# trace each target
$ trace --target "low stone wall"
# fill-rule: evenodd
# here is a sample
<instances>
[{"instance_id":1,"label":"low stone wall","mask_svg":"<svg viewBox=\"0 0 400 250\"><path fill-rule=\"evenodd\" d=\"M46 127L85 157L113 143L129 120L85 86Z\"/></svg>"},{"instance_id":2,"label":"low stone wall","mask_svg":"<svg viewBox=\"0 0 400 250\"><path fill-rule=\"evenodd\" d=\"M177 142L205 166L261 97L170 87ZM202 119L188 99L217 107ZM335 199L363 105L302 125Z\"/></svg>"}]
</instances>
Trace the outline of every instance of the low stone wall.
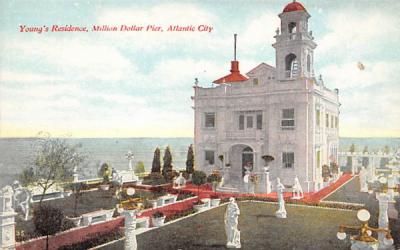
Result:
<instances>
[{"instance_id":1,"label":"low stone wall","mask_svg":"<svg viewBox=\"0 0 400 250\"><path fill-rule=\"evenodd\" d=\"M99 234L107 233L108 232L117 230L124 225L124 217L118 217L109 221L96 224L86 227L74 228L70 230L60 233L54 236L49 236L49 249L57 249L62 246L70 245L74 243L78 243L88 239L95 238ZM45 249L46 245L46 237L39 237L41 238L32 239L25 242L21 242L17 243L16 250Z\"/></svg>"}]
</instances>

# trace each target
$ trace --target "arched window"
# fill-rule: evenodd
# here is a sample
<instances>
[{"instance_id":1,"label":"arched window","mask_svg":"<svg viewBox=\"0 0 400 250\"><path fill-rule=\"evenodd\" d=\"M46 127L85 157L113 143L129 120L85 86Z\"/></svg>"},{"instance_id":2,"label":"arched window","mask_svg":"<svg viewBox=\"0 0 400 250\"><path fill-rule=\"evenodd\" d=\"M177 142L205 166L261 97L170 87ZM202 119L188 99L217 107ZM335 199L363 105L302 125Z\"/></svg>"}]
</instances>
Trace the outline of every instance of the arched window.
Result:
<instances>
[{"instance_id":1,"label":"arched window","mask_svg":"<svg viewBox=\"0 0 400 250\"><path fill-rule=\"evenodd\" d=\"M309 53L307 56L307 70L310 74L311 72L311 57Z\"/></svg>"},{"instance_id":2,"label":"arched window","mask_svg":"<svg viewBox=\"0 0 400 250\"><path fill-rule=\"evenodd\" d=\"M289 34L290 33L296 33L297 31L296 27L296 23L294 22L290 22L288 25Z\"/></svg>"},{"instance_id":3,"label":"arched window","mask_svg":"<svg viewBox=\"0 0 400 250\"><path fill-rule=\"evenodd\" d=\"M287 78L291 78L297 75L298 67L297 58L295 54L291 53L292 54L288 54L285 59L285 74Z\"/></svg>"}]
</instances>

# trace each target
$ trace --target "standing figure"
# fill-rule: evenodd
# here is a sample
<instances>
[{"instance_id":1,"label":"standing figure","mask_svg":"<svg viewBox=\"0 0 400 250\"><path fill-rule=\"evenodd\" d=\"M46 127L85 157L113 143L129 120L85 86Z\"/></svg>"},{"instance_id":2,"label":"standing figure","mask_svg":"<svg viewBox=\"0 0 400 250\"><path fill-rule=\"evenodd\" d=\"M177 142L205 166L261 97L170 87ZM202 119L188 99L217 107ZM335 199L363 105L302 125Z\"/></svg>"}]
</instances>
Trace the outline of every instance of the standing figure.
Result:
<instances>
[{"instance_id":1,"label":"standing figure","mask_svg":"<svg viewBox=\"0 0 400 250\"><path fill-rule=\"evenodd\" d=\"M26 221L28 220L30 204L31 195L28 189L22 187L19 181L14 181L13 186L12 184L13 192L13 198L14 208L21 211L23 215L24 220Z\"/></svg>"},{"instance_id":2,"label":"standing figure","mask_svg":"<svg viewBox=\"0 0 400 250\"><path fill-rule=\"evenodd\" d=\"M232 197L228 200L230 201L227 207L225 215L225 228L227 239L227 245L226 243L227 248L241 248L240 237L240 232L237 227L238 225L238 218L240 214L240 210L239 210L238 206L233 197Z\"/></svg>"},{"instance_id":3,"label":"standing figure","mask_svg":"<svg viewBox=\"0 0 400 250\"><path fill-rule=\"evenodd\" d=\"M304 197L302 188L299 181L298 177L297 176L294 178L294 182L292 194L292 199L302 199Z\"/></svg>"},{"instance_id":4,"label":"standing figure","mask_svg":"<svg viewBox=\"0 0 400 250\"><path fill-rule=\"evenodd\" d=\"M284 193L284 189L285 189L284 185L280 182L280 178L277 178L276 181L276 187L278 199L279 208L276 212L275 214L277 218L285 218L287 217L287 213L285 208Z\"/></svg>"},{"instance_id":5,"label":"standing figure","mask_svg":"<svg viewBox=\"0 0 400 250\"><path fill-rule=\"evenodd\" d=\"M360 192L368 192L367 176L367 172L364 166L363 166L360 171L359 174L360 188Z\"/></svg>"}]
</instances>

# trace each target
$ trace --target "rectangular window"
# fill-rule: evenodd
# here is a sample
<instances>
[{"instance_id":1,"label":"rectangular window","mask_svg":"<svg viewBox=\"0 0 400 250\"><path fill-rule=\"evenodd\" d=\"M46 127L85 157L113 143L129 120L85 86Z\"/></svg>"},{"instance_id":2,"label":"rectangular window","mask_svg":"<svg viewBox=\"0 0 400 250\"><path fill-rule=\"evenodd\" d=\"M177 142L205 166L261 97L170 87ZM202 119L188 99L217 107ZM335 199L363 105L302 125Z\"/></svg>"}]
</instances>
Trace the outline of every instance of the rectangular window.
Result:
<instances>
[{"instance_id":1,"label":"rectangular window","mask_svg":"<svg viewBox=\"0 0 400 250\"><path fill-rule=\"evenodd\" d=\"M256 118L257 120L257 129L260 130L262 129L262 114L258 114Z\"/></svg>"},{"instance_id":2,"label":"rectangular window","mask_svg":"<svg viewBox=\"0 0 400 250\"><path fill-rule=\"evenodd\" d=\"M321 162L320 157L320 151L317 151L316 161L317 165L316 167L319 168L320 166L320 160Z\"/></svg>"},{"instance_id":3,"label":"rectangular window","mask_svg":"<svg viewBox=\"0 0 400 250\"><path fill-rule=\"evenodd\" d=\"M244 115L239 115L239 130L244 130Z\"/></svg>"},{"instance_id":4,"label":"rectangular window","mask_svg":"<svg viewBox=\"0 0 400 250\"><path fill-rule=\"evenodd\" d=\"M258 78L254 78L253 80L253 84L254 86L258 86L259 84L259 79Z\"/></svg>"},{"instance_id":5,"label":"rectangular window","mask_svg":"<svg viewBox=\"0 0 400 250\"><path fill-rule=\"evenodd\" d=\"M326 114L326 127L329 128L329 114Z\"/></svg>"},{"instance_id":6,"label":"rectangular window","mask_svg":"<svg viewBox=\"0 0 400 250\"><path fill-rule=\"evenodd\" d=\"M294 109L283 109L282 112L282 118L281 122L282 130L293 130L295 125L294 116Z\"/></svg>"},{"instance_id":7,"label":"rectangular window","mask_svg":"<svg viewBox=\"0 0 400 250\"><path fill-rule=\"evenodd\" d=\"M253 116L247 116L246 119L247 123L245 124L247 124L247 128L253 128Z\"/></svg>"},{"instance_id":8,"label":"rectangular window","mask_svg":"<svg viewBox=\"0 0 400 250\"><path fill-rule=\"evenodd\" d=\"M335 117L335 128L338 128L338 124L339 126L338 121L339 123L338 117Z\"/></svg>"},{"instance_id":9,"label":"rectangular window","mask_svg":"<svg viewBox=\"0 0 400 250\"><path fill-rule=\"evenodd\" d=\"M334 116L331 116L331 125L330 123L332 129L333 127L334 129Z\"/></svg>"},{"instance_id":10,"label":"rectangular window","mask_svg":"<svg viewBox=\"0 0 400 250\"><path fill-rule=\"evenodd\" d=\"M208 164L213 165L215 161L214 156L214 151L208 150L206 150L205 153L205 159L206 163L210 163Z\"/></svg>"},{"instance_id":11,"label":"rectangular window","mask_svg":"<svg viewBox=\"0 0 400 250\"><path fill-rule=\"evenodd\" d=\"M319 126L320 126L320 110L316 110L316 125Z\"/></svg>"},{"instance_id":12,"label":"rectangular window","mask_svg":"<svg viewBox=\"0 0 400 250\"><path fill-rule=\"evenodd\" d=\"M282 155L282 159L283 167L286 168L293 168L294 166L294 152L283 152Z\"/></svg>"},{"instance_id":13,"label":"rectangular window","mask_svg":"<svg viewBox=\"0 0 400 250\"><path fill-rule=\"evenodd\" d=\"M214 128L215 126L215 113L205 113L205 127L210 128Z\"/></svg>"}]
</instances>

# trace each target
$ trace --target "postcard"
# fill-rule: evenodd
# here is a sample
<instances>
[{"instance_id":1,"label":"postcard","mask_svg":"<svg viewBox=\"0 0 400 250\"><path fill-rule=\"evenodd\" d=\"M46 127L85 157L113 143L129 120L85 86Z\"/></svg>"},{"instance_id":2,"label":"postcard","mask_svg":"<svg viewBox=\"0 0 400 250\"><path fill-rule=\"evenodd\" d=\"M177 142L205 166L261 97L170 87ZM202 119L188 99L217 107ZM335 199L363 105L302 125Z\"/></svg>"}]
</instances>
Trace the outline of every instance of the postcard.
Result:
<instances>
[{"instance_id":1,"label":"postcard","mask_svg":"<svg viewBox=\"0 0 400 250\"><path fill-rule=\"evenodd\" d=\"M232 248L255 249L398 249L400 245L400 90L399 80L400 3L394 0L336 1L308 0L195 0L159 1L26 0L22 1L1 1L0 8L0 249L221 249Z\"/></svg>"}]
</instances>

